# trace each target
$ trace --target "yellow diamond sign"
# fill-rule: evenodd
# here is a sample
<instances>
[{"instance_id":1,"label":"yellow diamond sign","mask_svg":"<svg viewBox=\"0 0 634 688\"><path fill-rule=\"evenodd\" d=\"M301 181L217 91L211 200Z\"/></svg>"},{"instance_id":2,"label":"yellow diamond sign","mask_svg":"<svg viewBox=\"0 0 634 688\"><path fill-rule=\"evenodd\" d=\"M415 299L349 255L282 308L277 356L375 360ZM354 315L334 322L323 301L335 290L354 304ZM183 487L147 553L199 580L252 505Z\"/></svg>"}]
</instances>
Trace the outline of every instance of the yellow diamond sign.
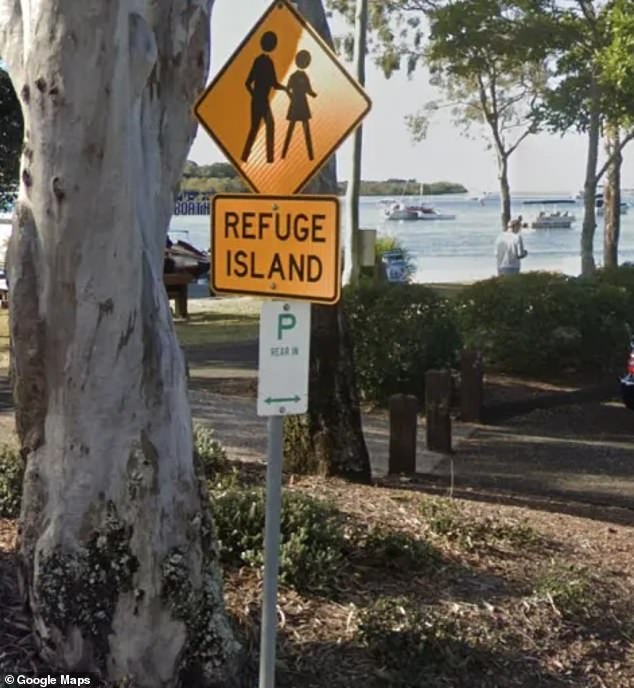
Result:
<instances>
[{"instance_id":1,"label":"yellow diamond sign","mask_svg":"<svg viewBox=\"0 0 634 688\"><path fill-rule=\"evenodd\" d=\"M199 99L194 109L195 115L254 191L263 194L292 194L300 191L355 128L371 108L370 100L358 83L346 72L336 56L306 20L286 0L275 0Z\"/></svg>"}]
</instances>

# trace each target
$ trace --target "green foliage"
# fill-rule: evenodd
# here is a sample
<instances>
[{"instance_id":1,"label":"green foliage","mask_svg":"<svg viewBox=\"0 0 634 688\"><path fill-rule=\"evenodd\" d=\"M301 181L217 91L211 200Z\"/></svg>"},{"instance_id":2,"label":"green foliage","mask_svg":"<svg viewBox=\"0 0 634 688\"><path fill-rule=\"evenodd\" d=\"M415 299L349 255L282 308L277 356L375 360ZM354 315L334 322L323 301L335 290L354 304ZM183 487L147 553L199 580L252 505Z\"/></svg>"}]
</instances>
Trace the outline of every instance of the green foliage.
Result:
<instances>
[{"instance_id":1,"label":"green foliage","mask_svg":"<svg viewBox=\"0 0 634 688\"><path fill-rule=\"evenodd\" d=\"M200 461L203 471L204 477L208 480L212 480L222 473L226 472L228 465L226 452L222 444L214 438L213 430L205 426L198 424L194 424L193 429L193 439L194 451Z\"/></svg>"},{"instance_id":2,"label":"green foliage","mask_svg":"<svg viewBox=\"0 0 634 688\"><path fill-rule=\"evenodd\" d=\"M5 444L0 447L0 517L9 518L15 518L19 515L21 502L24 470L24 462L17 448Z\"/></svg>"},{"instance_id":3,"label":"green foliage","mask_svg":"<svg viewBox=\"0 0 634 688\"><path fill-rule=\"evenodd\" d=\"M327 503L294 492L286 492L282 499L281 531L280 581L300 589L325 587L330 583L341 563L344 543L343 533L337 511ZM234 488L213 495L214 516L223 560L228 564L258 567L263 564L263 545L265 502L265 493L263 489L246 489Z\"/></svg>"},{"instance_id":4,"label":"green foliage","mask_svg":"<svg viewBox=\"0 0 634 688\"><path fill-rule=\"evenodd\" d=\"M23 134L23 121L21 107L13 88L11 81L7 72L0 67L0 211L6 209L14 198L17 190L19 173L20 157Z\"/></svg>"},{"instance_id":5,"label":"green foliage","mask_svg":"<svg viewBox=\"0 0 634 688\"><path fill-rule=\"evenodd\" d=\"M510 519L494 518L486 518L482 520L475 520L471 517L463 514L457 503L449 499L427 499L421 502L420 509L429 530L434 534L456 543L468 550L481 549L486 547L503 543L522 548L535 546L542 542L542 538L538 532L526 523Z\"/></svg>"},{"instance_id":6,"label":"green foliage","mask_svg":"<svg viewBox=\"0 0 634 688\"><path fill-rule=\"evenodd\" d=\"M449 367L455 364L460 341L449 302L439 296L432 289L420 285L398 284L378 284L347 288L344 292L344 305L351 331L359 389L363 399L384 402L394 393L410 393L424 399L424 374L427 369Z\"/></svg>"},{"instance_id":7,"label":"green foliage","mask_svg":"<svg viewBox=\"0 0 634 688\"><path fill-rule=\"evenodd\" d=\"M227 193L244 193L249 191L245 183L239 178L235 178L223 177L219 178L213 177L193 176L191 177L183 177L181 184L181 191L195 191L204 194Z\"/></svg>"},{"instance_id":8,"label":"green foliage","mask_svg":"<svg viewBox=\"0 0 634 688\"><path fill-rule=\"evenodd\" d=\"M507 278L495 278L479 282L465 288L455 299L459 327L466 347L479 350L489 366L509 373L534 374L560 373L564 369L605 371L621 365L628 346L626 323L631 316L627 295L623 289L594 281L555 274L534 272Z\"/></svg>"},{"instance_id":9,"label":"green foliage","mask_svg":"<svg viewBox=\"0 0 634 688\"><path fill-rule=\"evenodd\" d=\"M628 309L628 316L626 320L631 329L634 331L634 264L626 264L613 268L604 268L596 271L591 279L601 285L611 285L620 289L625 295L629 302Z\"/></svg>"},{"instance_id":10,"label":"green foliage","mask_svg":"<svg viewBox=\"0 0 634 688\"><path fill-rule=\"evenodd\" d=\"M598 599L594 592L595 586L589 573L586 569L573 565L566 566L560 565L553 565L539 576L534 587L534 595L539 599L544 599L553 604L564 616L588 620L595 615L598 604Z\"/></svg>"},{"instance_id":11,"label":"green foliage","mask_svg":"<svg viewBox=\"0 0 634 688\"><path fill-rule=\"evenodd\" d=\"M381 597L360 613L357 635L360 641L369 648L378 663L387 670L385 680L387 685L403 688L418 688L425 685L469 685L465 683L452 683L469 677L469 673L473 666L482 662L478 648L471 645L457 622L442 612L429 607L416 607L405 597ZM441 682L432 681L442 676Z\"/></svg>"},{"instance_id":12,"label":"green foliage","mask_svg":"<svg viewBox=\"0 0 634 688\"><path fill-rule=\"evenodd\" d=\"M364 555L383 568L404 573L436 569L441 564L441 559L437 550L426 540L416 538L409 534L397 531L392 531L382 528L375 528L368 533L363 547Z\"/></svg>"},{"instance_id":13,"label":"green foliage","mask_svg":"<svg viewBox=\"0 0 634 688\"><path fill-rule=\"evenodd\" d=\"M457 194L466 193L467 189L461 184L446 181L442 181L427 183L423 183L421 188L421 183L414 179L407 180L403 179L389 179L384 181L362 180L360 183L360 195L365 196L418 196L422 191L422 195L434 195ZM343 181L338 184L339 195L344 195L347 187L347 182Z\"/></svg>"},{"instance_id":14,"label":"green foliage","mask_svg":"<svg viewBox=\"0 0 634 688\"><path fill-rule=\"evenodd\" d=\"M412 254L406 249L402 245L400 241L397 237L389 236L377 236L375 243L375 255L380 259L381 255L389 251L396 250L401 250L405 262L405 266L408 279L412 277L416 271L416 263Z\"/></svg>"},{"instance_id":15,"label":"green foliage","mask_svg":"<svg viewBox=\"0 0 634 688\"><path fill-rule=\"evenodd\" d=\"M219 162L208 165L199 165L192 161L186 161L182 175L187 178L205 178L228 179L234 179L238 177L238 173L231 163Z\"/></svg>"}]
</instances>

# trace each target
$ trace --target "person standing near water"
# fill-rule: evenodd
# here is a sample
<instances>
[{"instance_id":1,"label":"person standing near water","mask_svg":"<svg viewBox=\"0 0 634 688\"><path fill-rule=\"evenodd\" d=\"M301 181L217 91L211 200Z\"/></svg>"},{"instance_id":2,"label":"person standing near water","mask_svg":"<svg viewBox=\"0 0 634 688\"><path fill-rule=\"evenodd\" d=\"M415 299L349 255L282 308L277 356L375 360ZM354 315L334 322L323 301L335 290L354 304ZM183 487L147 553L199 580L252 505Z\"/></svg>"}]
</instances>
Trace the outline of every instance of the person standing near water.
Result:
<instances>
[{"instance_id":1,"label":"person standing near water","mask_svg":"<svg viewBox=\"0 0 634 688\"><path fill-rule=\"evenodd\" d=\"M521 229L521 219L517 219L509 221L506 230L500 233L497 238L495 244L494 253L496 257L498 275L518 274L520 271L520 262L528 253L525 249L522 238L519 233Z\"/></svg>"},{"instance_id":2,"label":"person standing near water","mask_svg":"<svg viewBox=\"0 0 634 688\"><path fill-rule=\"evenodd\" d=\"M298 68L289 78L287 89L291 102L287 113L288 127L282 153L282 158L286 157L296 122L302 122L307 152L310 160L314 159L310 126L311 111L308 102L308 95L314 98L318 95L313 91L309 78L305 71L311 61L311 54L306 50L301 50L296 54L295 63Z\"/></svg>"},{"instance_id":3,"label":"person standing near water","mask_svg":"<svg viewBox=\"0 0 634 688\"><path fill-rule=\"evenodd\" d=\"M275 129L274 120L269 100L272 89L287 91L286 87L278 82L273 61L269 55L277 46L277 36L274 32L268 31L263 34L260 43L263 53L255 59L248 76L245 85L251 96L251 123L241 158L243 162L247 162L261 123L264 120L266 141L266 156L268 164L274 162L274 143Z\"/></svg>"}]
</instances>

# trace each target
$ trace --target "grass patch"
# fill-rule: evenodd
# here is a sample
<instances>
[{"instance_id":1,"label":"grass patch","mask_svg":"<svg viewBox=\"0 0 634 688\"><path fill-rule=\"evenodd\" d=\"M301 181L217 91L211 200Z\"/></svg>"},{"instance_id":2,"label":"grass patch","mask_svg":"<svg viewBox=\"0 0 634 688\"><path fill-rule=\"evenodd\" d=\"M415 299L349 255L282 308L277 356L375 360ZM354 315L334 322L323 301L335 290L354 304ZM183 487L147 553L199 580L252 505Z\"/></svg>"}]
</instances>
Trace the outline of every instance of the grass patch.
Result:
<instances>
[{"instance_id":1,"label":"grass patch","mask_svg":"<svg viewBox=\"0 0 634 688\"><path fill-rule=\"evenodd\" d=\"M0 309L0 368L4 369L8 369L9 365L10 337L9 332L9 313L8 309Z\"/></svg>"},{"instance_id":2,"label":"grass patch","mask_svg":"<svg viewBox=\"0 0 634 688\"><path fill-rule=\"evenodd\" d=\"M252 340L257 338L259 327L259 315L222 313L210 311L198 311L190 314L189 320L185 322L176 322L175 326L179 341L184 346L200 346L210 344L218 344Z\"/></svg>"},{"instance_id":3,"label":"grass patch","mask_svg":"<svg viewBox=\"0 0 634 688\"><path fill-rule=\"evenodd\" d=\"M421 686L438 686L463 685L462 680L469 677L471 669L477 669L482 663L479 648L468 641L458 624L445 613L428 606L417 607L405 597L392 598L382 597L361 611L357 633L358 640L367 647L380 665L384 668L383 677L385 685L413 688Z\"/></svg>"},{"instance_id":4,"label":"grass patch","mask_svg":"<svg viewBox=\"0 0 634 688\"><path fill-rule=\"evenodd\" d=\"M435 535L457 543L468 550L505 543L518 548L527 547L533 547L543 542L541 534L525 522L488 516L478 521L464 515L457 503L449 499L426 499L420 503L420 510L430 531Z\"/></svg>"},{"instance_id":5,"label":"grass patch","mask_svg":"<svg viewBox=\"0 0 634 688\"><path fill-rule=\"evenodd\" d=\"M601 602L598 588L596 583L586 569L573 565L552 565L536 579L534 587L534 596L539 600L545 600L551 603L563 617L574 618L582 620L590 620L595 618Z\"/></svg>"},{"instance_id":6,"label":"grass patch","mask_svg":"<svg viewBox=\"0 0 634 688\"><path fill-rule=\"evenodd\" d=\"M442 559L437 549L427 541L403 532L390 530L381 527L370 530L361 548L362 556L372 565L384 568L392 572L412 572L433 571L441 565ZM354 546L359 547L360 543L355 542Z\"/></svg>"}]
</instances>

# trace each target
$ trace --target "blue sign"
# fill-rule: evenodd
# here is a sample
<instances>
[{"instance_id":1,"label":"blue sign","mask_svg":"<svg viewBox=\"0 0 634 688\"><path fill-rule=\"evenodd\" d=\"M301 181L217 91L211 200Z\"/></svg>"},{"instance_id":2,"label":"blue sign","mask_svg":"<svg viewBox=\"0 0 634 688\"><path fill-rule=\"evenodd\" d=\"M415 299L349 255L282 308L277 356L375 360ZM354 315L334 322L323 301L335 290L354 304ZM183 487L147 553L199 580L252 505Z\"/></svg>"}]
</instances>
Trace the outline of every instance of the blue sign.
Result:
<instances>
[{"instance_id":1,"label":"blue sign","mask_svg":"<svg viewBox=\"0 0 634 688\"><path fill-rule=\"evenodd\" d=\"M210 206L209 201L205 200L196 201L194 200L177 200L174 207L174 215L210 215Z\"/></svg>"}]
</instances>

